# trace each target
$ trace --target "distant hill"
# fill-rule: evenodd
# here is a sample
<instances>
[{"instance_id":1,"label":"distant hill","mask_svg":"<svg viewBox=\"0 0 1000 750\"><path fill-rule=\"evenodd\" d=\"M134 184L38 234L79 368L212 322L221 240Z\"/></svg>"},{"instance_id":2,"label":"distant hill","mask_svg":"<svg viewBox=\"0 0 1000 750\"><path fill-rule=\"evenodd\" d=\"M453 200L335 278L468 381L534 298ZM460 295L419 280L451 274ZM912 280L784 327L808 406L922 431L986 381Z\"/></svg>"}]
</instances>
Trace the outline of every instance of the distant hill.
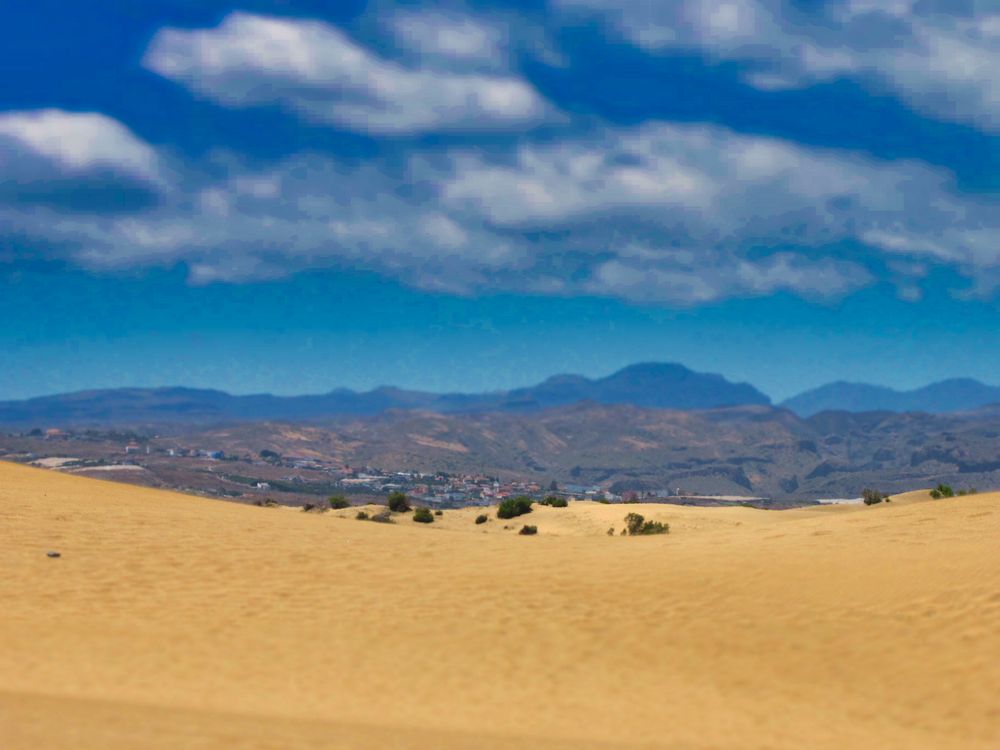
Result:
<instances>
[{"instance_id":1,"label":"distant hill","mask_svg":"<svg viewBox=\"0 0 1000 750\"><path fill-rule=\"evenodd\" d=\"M530 413L499 411L453 414L416 410L390 410L377 415L306 422L245 422L146 431L153 453L132 458L148 470L133 479L168 486L242 491L257 481L274 481L277 488L290 475L318 483L319 494L332 492L329 474L298 468L295 457L307 457L335 466L477 474L536 481L541 486L601 485L617 493L679 489L690 494L733 495L773 498L777 504L799 500L858 497L865 486L896 493L946 482L958 488L1000 488L1000 458L996 449L1000 428L1000 409L953 414L828 411L804 420L788 410L764 406L743 406L694 411L654 409L586 402ZM121 456L127 437L97 433L86 440L51 441L41 437L0 437L0 453L64 456ZM166 457L167 448L223 452L230 459L208 469L197 459ZM264 449L286 458L279 468L259 459ZM292 482L292 491L305 492L305 486Z\"/></svg>"},{"instance_id":2,"label":"distant hill","mask_svg":"<svg viewBox=\"0 0 1000 750\"><path fill-rule=\"evenodd\" d=\"M972 379L950 379L909 391L899 391L889 388L858 383L836 382L808 391L785 401L780 405L806 418L825 411L866 412L870 411L946 413L973 410L992 404L1000 403L1000 387L987 385Z\"/></svg>"},{"instance_id":3,"label":"distant hill","mask_svg":"<svg viewBox=\"0 0 1000 750\"><path fill-rule=\"evenodd\" d=\"M0 424L39 427L71 425L199 424L262 420L313 421L345 416L373 416L391 409L416 409L442 413L501 412L530 412L587 401L607 405L626 404L649 408L702 409L746 405L769 405L768 397L746 383L731 383L719 375L698 373L677 364L647 363L630 366L605 378L591 379L574 375L555 376L538 385L505 392L478 394L436 394L385 387L362 393L342 388L323 395L283 397L268 394L236 396L221 391L180 388L124 389L90 391L0 403Z\"/></svg>"}]
</instances>

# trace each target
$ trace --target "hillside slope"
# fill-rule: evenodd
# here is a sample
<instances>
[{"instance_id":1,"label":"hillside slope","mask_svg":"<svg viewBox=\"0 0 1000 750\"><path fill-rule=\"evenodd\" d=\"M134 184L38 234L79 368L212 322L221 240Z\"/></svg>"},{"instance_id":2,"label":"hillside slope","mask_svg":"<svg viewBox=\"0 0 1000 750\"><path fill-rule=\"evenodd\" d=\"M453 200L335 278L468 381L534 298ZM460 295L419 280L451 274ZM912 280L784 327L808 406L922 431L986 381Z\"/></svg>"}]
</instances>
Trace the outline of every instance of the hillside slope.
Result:
<instances>
[{"instance_id":1,"label":"hillside slope","mask_svg":"<svg viewBox=\"0 0 1000 750\"><path fill-rule=\"evenodd\" d=\"M426 528L404 518L395 525L215 502L0 463L0 602L0 745L7 750L46 748L430 748L682 748L686 750L905 748L909 750L985 750L1000 745L1000 563L1000 495L986 495L932 502L918 495L883 506L783 512L578 504L531 513L540 535L524 538L494 519L483 533L462 510ZM645 538L607 537L602 531L628 509L657 516L674 526L671 535Z\"/></svg>"}]
</instances>

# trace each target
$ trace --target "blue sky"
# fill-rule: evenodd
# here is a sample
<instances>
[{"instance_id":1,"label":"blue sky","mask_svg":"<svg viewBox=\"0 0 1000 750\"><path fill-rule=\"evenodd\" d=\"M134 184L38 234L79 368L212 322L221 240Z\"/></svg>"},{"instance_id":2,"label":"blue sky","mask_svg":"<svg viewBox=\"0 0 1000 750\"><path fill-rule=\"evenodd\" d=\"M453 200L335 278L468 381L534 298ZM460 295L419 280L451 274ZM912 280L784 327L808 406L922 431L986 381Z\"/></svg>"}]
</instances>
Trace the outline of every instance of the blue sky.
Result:
<instances>
[{"instance_id":1,"label":"blue sky","mask_svg":"<svg viewBox=\"0 0 1000 750\"><path fill-rule=\"evenodd\" d=\"M537 0L530 2L339 2L160 0L87 4L36 0L0 8L0 302L0 400L92 387L179 384L248 392L302 393L384 384L440 390L479 390L526 385L558 371L602 375L635 361L668 360L750 381L777 399L838 378L909 387L960 374L1000 384L1000 150L1000 9L992 1L874 0Z\"/></svg>"}]
</instances>

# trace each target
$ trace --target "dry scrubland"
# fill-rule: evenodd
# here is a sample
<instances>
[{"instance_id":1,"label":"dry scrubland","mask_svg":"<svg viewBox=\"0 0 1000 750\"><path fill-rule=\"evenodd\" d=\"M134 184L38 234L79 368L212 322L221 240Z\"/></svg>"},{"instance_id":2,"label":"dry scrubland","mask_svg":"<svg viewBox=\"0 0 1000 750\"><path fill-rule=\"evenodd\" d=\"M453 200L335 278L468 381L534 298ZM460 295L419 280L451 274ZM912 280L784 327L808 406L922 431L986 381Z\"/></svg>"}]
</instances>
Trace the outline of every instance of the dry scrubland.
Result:
<instances>
[{"instance_id":1,"label":"dry scrubland","mask_svg":"<svg viewBox=\"0 0 1000 750\"><path fill-rule=\"evenodd\" d=\"M1000 746L1000 495L932 501L917 492L888 505L793 511L573 504L567 509L538 508L528 517L474 526L475 510L448 512L428 527L403 517L395 526L356 521L351 511L316 514L229 504L0 463L0 748L341 748L362 749L665 748L676 749L821 748L994 749ZM668 536L609 538L607 528L634 510L672 525ZM516 535L524 521L538 526L538 537Z\"/></svg>"}]
</instances>

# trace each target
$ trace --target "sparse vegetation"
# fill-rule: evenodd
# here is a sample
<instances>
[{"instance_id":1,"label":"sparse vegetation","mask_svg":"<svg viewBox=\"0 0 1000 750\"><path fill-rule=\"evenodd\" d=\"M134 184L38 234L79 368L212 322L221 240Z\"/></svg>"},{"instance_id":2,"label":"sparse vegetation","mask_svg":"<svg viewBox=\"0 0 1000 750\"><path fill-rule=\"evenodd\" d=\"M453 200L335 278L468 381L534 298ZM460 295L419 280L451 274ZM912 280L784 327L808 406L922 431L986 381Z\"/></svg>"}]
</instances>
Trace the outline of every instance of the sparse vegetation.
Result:
<instances>
[{"instance_id":1,"label":"sparse vegetation","mask_svg":"<svg viewBox=\"0 0 1000 750\"><path fill-rule=\"evenodd\" d=\"M975 495L979 491L975 488L969 488L967 489L958 490L957 494L958 496Z\"/></svg>"},{"instance_id":2,"label":"sparse vegetation","mask_svg":"<svg viewBox=\"0 0 1000 750\"><path fill-rule=\"evenodd\" d=\"M405 513L410 511L411 507L408 499L405 493L399 491L391 493L388 497L387 504L390 511L400 513Z\"/></svg>"},{"instance_id":3,"label":"sparse vegetation","mask_svg":"<svg viewBox=\"0 0 1000 750\"><path fill-rule=\"evenodd\" d=\"M264 498L262 499L258 499L254 504L259 507L279 507L279 503L271 498Z\"/></svg>"},{"instance_id":4,"label":"sparse vegetation","mask_svg":"<svg viewBox=\"0 0 1000 750\"><path fill-rule=\"evenodd\" d=\"M519 535L537 535L537 527L533 525L524 525L519 532Z\"/></svg>"},{"instance_id":5,"label":"sparse vegetation","mask_svg":"<svg viewBox=\"0 0 1000 750\"><path fill-rule=\"evenodd\" d=\"M480 525L488 522L488 516L485 514L481 514L476 517L475 522L476 525Z\"/></svg>"},{"instance_id":6,"label":"sparse vegetation","mask_svg":"<svg viewBox=\"0 0 1000 750\"><path fill-rule=\"evenodd\" d=\"M369 514L364 511L358 511L355 517L357 521L358 520L369 520Z\"/></svg>"},{"instance_id":7,"label":"sparse vegetation","mask_svg":"<svg viewBox=\"0 0 1000 750\"><path fill-rule=\"evenodd\" d=\"M350 507L350 503L346 498L341 495L335 495L328 498L328 502L331 509L336 510L346 509Z\"/></svg>"},{"instance_id":8,"label":"sparse vegetation","mask_svg":"<svg viewBox=\"0 0 1000 750\"><path fill-rule=\"evenodd\" d=\"M533 502L531 498L526 496L519 496L514 498L509 498L500 503L497 513L498 518L504 519L508 519L523 515L532 512L532 506Z\"/></svg>"},{"instance_id":9,"label":"sparse vegetation","mask_svg":"<svg viewBox=\"0 0 1000 750\"><path fill-rule=\"evenodd\" d=\"M863 501L865 505L872 505L881 503L888 500L888 496L876 490L865 488L862 494Z\"/></svg>"},{"instance_id":10,"label":"sparse vegetation","mask_svg":"<svg viewBox=\"0 0 1000 750\"><path fill-rule=\"evenodd\" d=\"M420 523L434 523L434 515L428 508L417 508L413 514L413 521Z\"/></svg>"},{"instance_id":11,"label":"sparse vegetation","mask_svg":"<svg viewBox=\"0 0 1000 750\"><path fill-rule=\"evenodd\" d=\"M607 530L607 535L612 537L615 536L615 530L613 526Z\"/></svg>"},{"instance_id":12,"label":"sparse vegetation","mask_svg":"<svg viewBox=\"0 0 1000 750\"><path fill-rule=\"evenodd\" d=\"M434 515L437 516L443 516L443 510L439 509L434 511Z\"/></svg>"},{"instance_id":13,"label":"sparse vegetation","mask_svg":"<svg viewBox=\"0 0 1000 750\"><path fill-rule=\"evenodd\" d=\"M635 513L630 513L624 518L626 527L623 533L627 532L630 535L652 535L669 533L669 524L653 521L647 521L641 514Z\"/></svg>"},{"instance_id":14,"label":"sparse vegetation","mask_svg":"<svg viewBox=\"0 0 1000 750\"><path fill-rule=\"evenodd\" d=\"M568 501L564 498L552 495L549 495L540 501L539 505L543 505L556 508L564 508L568 506Z\"/></svg>"}]
</instances>

